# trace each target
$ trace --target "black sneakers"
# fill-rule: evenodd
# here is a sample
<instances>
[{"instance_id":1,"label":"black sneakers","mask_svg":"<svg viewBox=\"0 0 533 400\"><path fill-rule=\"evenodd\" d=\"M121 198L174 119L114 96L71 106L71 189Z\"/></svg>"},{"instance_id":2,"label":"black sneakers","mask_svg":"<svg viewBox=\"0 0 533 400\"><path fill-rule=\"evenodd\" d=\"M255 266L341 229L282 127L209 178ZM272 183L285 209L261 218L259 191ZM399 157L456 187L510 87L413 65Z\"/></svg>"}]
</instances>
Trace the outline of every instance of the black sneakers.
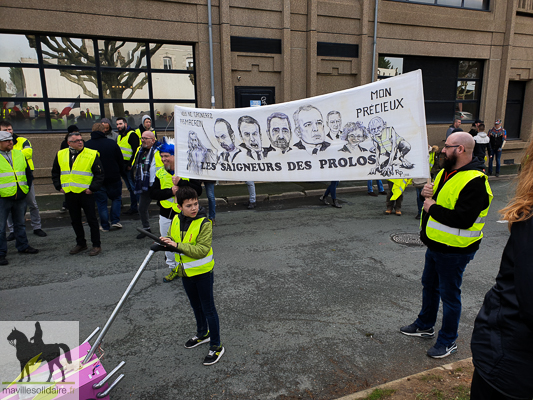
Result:
<instances>
[{"instance_id":1,"label":"black sneakers","mask_svg":"<svg viewBox=\"0 0 533 400\"><path fill-rule=\"evenodd\" d=\"M435 331L433 327L425 330L423 330L419 329L413 322L413 324L406 326L400 328L400 332L405 335L418 337L425 338L433 338L435 335Z\"/></svg>"},{"instance_id":2,"label":"black sneakers","mask_svg":"<svg viewBox=\"0 0 533 400\"><path fill-rule=\"evenodd\" d=\"M455 342L447 346L434 344L436 345L434 346L427 351L427 355L430 357L438 359L447 357L448 356L456 352L457 352L457 346Z\"/></svg>"},{"instance_id":3,"label":"black sneakers","mask_svg":"<svg viewBox=\"0 0 533 400\"><path fill-rule=\"evenodd\" d=\"M204 343L206 343L210 342L210 338L209 331L208 333L201 337L196 336L196 335L187 341L184 346L188 349L193 348Z\"/></svg>"},{"instance_id":4,"label":"black sneakers","mask_svg":"<svg viewBox=\"0 0 533 400\"><path fill-rule=\"evenodd\" d=\"M224 347L222 345L220 346L211 346L207 356L205 358L203 362L203 365L209 366L214 364L220 360L225 351Z\"/></svg>"}]
</instances>

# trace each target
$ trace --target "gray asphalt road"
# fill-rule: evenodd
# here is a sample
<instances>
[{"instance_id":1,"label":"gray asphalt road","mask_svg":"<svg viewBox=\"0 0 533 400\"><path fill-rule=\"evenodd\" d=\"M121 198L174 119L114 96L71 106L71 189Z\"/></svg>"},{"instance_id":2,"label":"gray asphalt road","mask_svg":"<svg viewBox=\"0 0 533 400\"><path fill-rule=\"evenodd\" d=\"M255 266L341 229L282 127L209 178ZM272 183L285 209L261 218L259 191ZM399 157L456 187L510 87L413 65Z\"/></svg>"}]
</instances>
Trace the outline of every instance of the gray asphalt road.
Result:
<instances>
[{"instance_id":1,"label":"gray asphalt road","mask_svg":"<svg viewBox=\"0 0 533 400\"><path fill-rule=\"evenodd\" d=\"M425 352L435 341L419 340L400 335L398 328L416 319L421 301L421 275L425 248L400 245L391 240L392 234L417 232L415 191L409 188L406 192L402 217L384 215L384 196L373 198L362 192L339 195L343 209L320 205L316 197L263 204L252 212L235 207L218 210L213 243L215 258L215 299L220 317L222 340L227 352L218 364L208 367L201 365L208 348L203 346L188 350L182 345L195 331L194 317L180 282L163 283L162 278L167 272L161 253L156 255L143 275L106 338L104 364L109 371L121 360L127 361L123 371L127 376L113 394L111 399L332 399L371 386L470 356L469 343L474 320L486 291L492 286L508 235L506 224L497 223L497 211L503 207L511 190L509 179L490 182L495 194L480 250L465 272L463 288L463 308L457 354L440 361L428 358ZM67 250L75 244L71 227L64 220L46 222L49 236L45 238L30 237L30 243L42 251L34 256L16 254L13 243L9 244L9 265L0 267L1 320L74 320L80 322L80 335L83 340L96 326L103 325L148 251L149 240L135 240L137 221L125 221L122 231L102 234L103 252L98 258L82 254L70 257Z\"/></svg>"}]
</instances>

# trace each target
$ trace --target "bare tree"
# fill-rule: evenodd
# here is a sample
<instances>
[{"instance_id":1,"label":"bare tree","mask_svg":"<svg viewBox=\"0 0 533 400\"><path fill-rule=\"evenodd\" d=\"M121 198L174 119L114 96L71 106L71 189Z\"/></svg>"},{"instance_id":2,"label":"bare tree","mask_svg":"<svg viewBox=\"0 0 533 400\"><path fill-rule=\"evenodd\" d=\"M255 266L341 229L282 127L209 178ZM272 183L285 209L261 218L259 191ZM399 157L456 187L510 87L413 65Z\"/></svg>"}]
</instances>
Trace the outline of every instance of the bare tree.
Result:
<instances>
[{"instance_id":1,"label":"bare tree","mask_svg":"<svg viewBox=\"0 0 533 400\"><path fill-rule=\"evenodd\" d=\"M75 43L75 39L64 37L41 36L42 52L45 64L49 60L56 60L57 65L85 66L95 66L97 62L91 40L81 39L81 45ZM104 67L131 68L141 68L147 54L151 59L163 44L154 44L147 50L145 43L136 43L134 48L129 51L121 52L128 43L127 41L103 40L103 48L98 49L100 65ZM104 99L131 99L135 92L143 88L147 83L148 79L146 73L138 70L129 71L102 71L102 86ZM68 70L60 70L61 76L82 88L84 95L94 99L99 98L98 94L90 90L88 86L98 87L96 72L92 70ZM124 103L113 103L114 116L124 116ZM35 35L26 35L31 48L36 48ZM123 98L125 90L132 90L127 96ZM126 53L125 57L122 53Z\"/></svg>"}]
</instances>

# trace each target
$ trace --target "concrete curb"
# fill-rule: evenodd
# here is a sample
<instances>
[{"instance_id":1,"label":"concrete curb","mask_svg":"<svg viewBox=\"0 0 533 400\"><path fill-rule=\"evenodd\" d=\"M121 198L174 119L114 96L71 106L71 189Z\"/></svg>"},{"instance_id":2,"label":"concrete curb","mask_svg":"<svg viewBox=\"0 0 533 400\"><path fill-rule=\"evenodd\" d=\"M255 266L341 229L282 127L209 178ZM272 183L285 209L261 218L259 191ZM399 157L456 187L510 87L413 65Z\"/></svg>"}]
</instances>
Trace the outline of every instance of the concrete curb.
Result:
<instances>
[{"instance_id":1,"label":"concrete curb","mask_svg":"<svg viewBox=\"0 0 533 400\"><path fill-rule=\"evenodd\" d=\"M428 370L393 381L380 385L358 392L336 399L339 400L349 400L362 399L368 397L374 390L379 389L394 388L398 383L406 381L417 378L417 377L429 374L433 371L448 370L450 371L455 369L461 364L468 361L472 362L472 357L441 366Z\"/></svg>"},{"instance_id":2,"label":"concrete curb","mask_svg":"<svg viewBox=\"0 0 533 400\"><path fill-rule=\"evenodd\" d=\"M324 193L325 189L311 189L302 191L271 194L257 194L255 202L260 203L268 201L279 201L289 199L318 196L319 197ZM216 206L238 206L247 203L250 197L246 195L240 195L238 196L216 197ZM338 194L367 191L367 186L359 185L361 186L340 187L336 189ZM513 180L517 175L515 174L511 174L507 175L503 175L499 177L489 176L489 181L506 179L504 180ZM68 215L68 213L60 213L59 210L44 210L39 213L51 217L55 214L57 214L57 216ZM36 194L36 197L57 196L63 196L63 194L58 192L46 193ZM200 201L201 206L207 207L209 201L205 198L201 198ZM128 199L128 192L123 189L124 199ZM154 202L151 206L151 208L158 209ZM124 203L124 206L129 205L129 203Z\"/></svg>"}]
</instances>

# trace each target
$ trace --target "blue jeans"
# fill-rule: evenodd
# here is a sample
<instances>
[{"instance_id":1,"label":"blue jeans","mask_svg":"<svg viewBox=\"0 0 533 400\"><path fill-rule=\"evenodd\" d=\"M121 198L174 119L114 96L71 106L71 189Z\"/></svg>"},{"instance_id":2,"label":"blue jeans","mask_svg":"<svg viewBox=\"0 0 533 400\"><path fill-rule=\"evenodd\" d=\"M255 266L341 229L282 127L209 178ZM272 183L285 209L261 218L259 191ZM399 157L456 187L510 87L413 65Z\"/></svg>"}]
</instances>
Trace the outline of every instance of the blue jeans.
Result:
<instances>
[{"instance_id":1,"label":"blue jeans","mask_svg":"<svg viewBox=\"0 0 533 400\"><path fill-rule=\"evenodd\" d=\"M501 164L500 162L502 151L491 151L491 153L489 156L489 164L488 168L489 174L492 174L493 163L493 159L496 158L496 174L499 174L500 170L500 166Z\"/></svg>"},{"instance_id":2,"label":"blue jeans","mask_svg":"<svg viewBox=\"0 0 533 400\"><path fill-rule=\"evenodd\" d=\"M121 175L124 182L125 183L130 195L130 203L131 201L130 209L131 209L136 212L138 211L138 200L139 202L138 194L137 196L134 192L135 185L132 174L130 169L130 171L126 171L123 173Z\"/></svg>"},{"instance_id":3,"label":"blue jeans","mask_svg":"<svg viewBox=\"0 0 533 400\"><path fill-rule=\"evenodd\" d=\"M336 199L336 189L339 183L339 181L331 181L330 185L328 187L325 192L323 196L325 199L330 193L332 199Z\"/></svg>"},{"instance_id":4,"label":"blue jeans","mask_svg":"<svg viewBox=\"0 0 533 400\"><path fill-rule=\"evenodd\" d=\"M417 211L417 215L421 215L421 214L423 207L424 202L421 198L421 192L423 188L414 188L416 189L416 193L417 207L418 207Z\"/></svg>"},{"instance_id":5,"label":"blue jeans","mask_svg":"<svg viewBox=\"0 0 533 400\"><path fill-rule=\"evenodd\" d=\"M122 187L122 182L120 181L104 184L99 191L94 193L100 219L100 223L103 229L109 230L110 226L108 210L108 198L112 201L110 214L111 218L111 225L120 222L121 201Z\"/></svg>"},{"instance_id":6,"label":"blue jeans","mask_svg":"<svg viewBox=\"0 0 533 400\"><path fill-rule=\"evenodd\" d=\"M188 297L196 319L197 327L197 331L196 335L200 337L204 336L209 330L210 334L210 346L220 346L219 318L214 303L213 289L214 275L213 271L191 277L186 277L182 278L183 286Z\"/></svg>"},{"instance_id":7,"label":"blue jeans","mask_svg":"<svg viewBox=\"0 0 533 400\"><path fill-rule=\"evenodd\" d=\"M384 188L381 180L377 180L378 191L379 193L384 192ZM367 188L369 193L372 193L373 191L372 180L368 180L367 183Z\"/></svg>"},{"instance_id":8,"label":"blue jeans","mask_svg":"<svg viewBox=\"0 0 533 400\"><path fill-rule=\"evenodd\" d=\"M0 256L6 257L7 251L6 224L9 213L10 215L11 212L13 223L16 247L18 251L23 251L29 246L25 228L26 199L19 200L0 198Z\"/></svg>"},{"instance_id":9,"label":"blue jeans","mask_svg":"<svg viewBox=\"0 0 533 400\"><path fill-rule=\"evenodd\" d=\"M436 344L438 346L448 346L454 342L458 336L458 327L462 308L461 299L461 287L463 274L467 264L474 258L475 252L467 254L451 254L435 252L427 248L425 259L425 264L422 276L423 293L422 294L422 308L414 324L420 329L428 329L435 326L440 302L442 298L443 306L443 313L442 324Z\"/></svg>"},{"instance_id":10,"label":"blue jeans","mask_svg":"<svg viewBox=\"0 0 533 400\"><path fill-rule=\"evenodd\" d=\"M255 203L256 201L256 196L255 185L254 181L246 181L247 186L249 194L249 202L251 203Z\"/></svg>"},{"instance_id":11,"label":"blue jeans","mask_svg":"<svg viewBox=\"0 0 533 400\"><path fill-rule=\"evenodd\" d=\"M215 219L216 215L216 203L214 190L215 186L215 182L210 182L204 181L204 184L208 200L209 214L209 219Z\"/></svg>"}]
</instances>

